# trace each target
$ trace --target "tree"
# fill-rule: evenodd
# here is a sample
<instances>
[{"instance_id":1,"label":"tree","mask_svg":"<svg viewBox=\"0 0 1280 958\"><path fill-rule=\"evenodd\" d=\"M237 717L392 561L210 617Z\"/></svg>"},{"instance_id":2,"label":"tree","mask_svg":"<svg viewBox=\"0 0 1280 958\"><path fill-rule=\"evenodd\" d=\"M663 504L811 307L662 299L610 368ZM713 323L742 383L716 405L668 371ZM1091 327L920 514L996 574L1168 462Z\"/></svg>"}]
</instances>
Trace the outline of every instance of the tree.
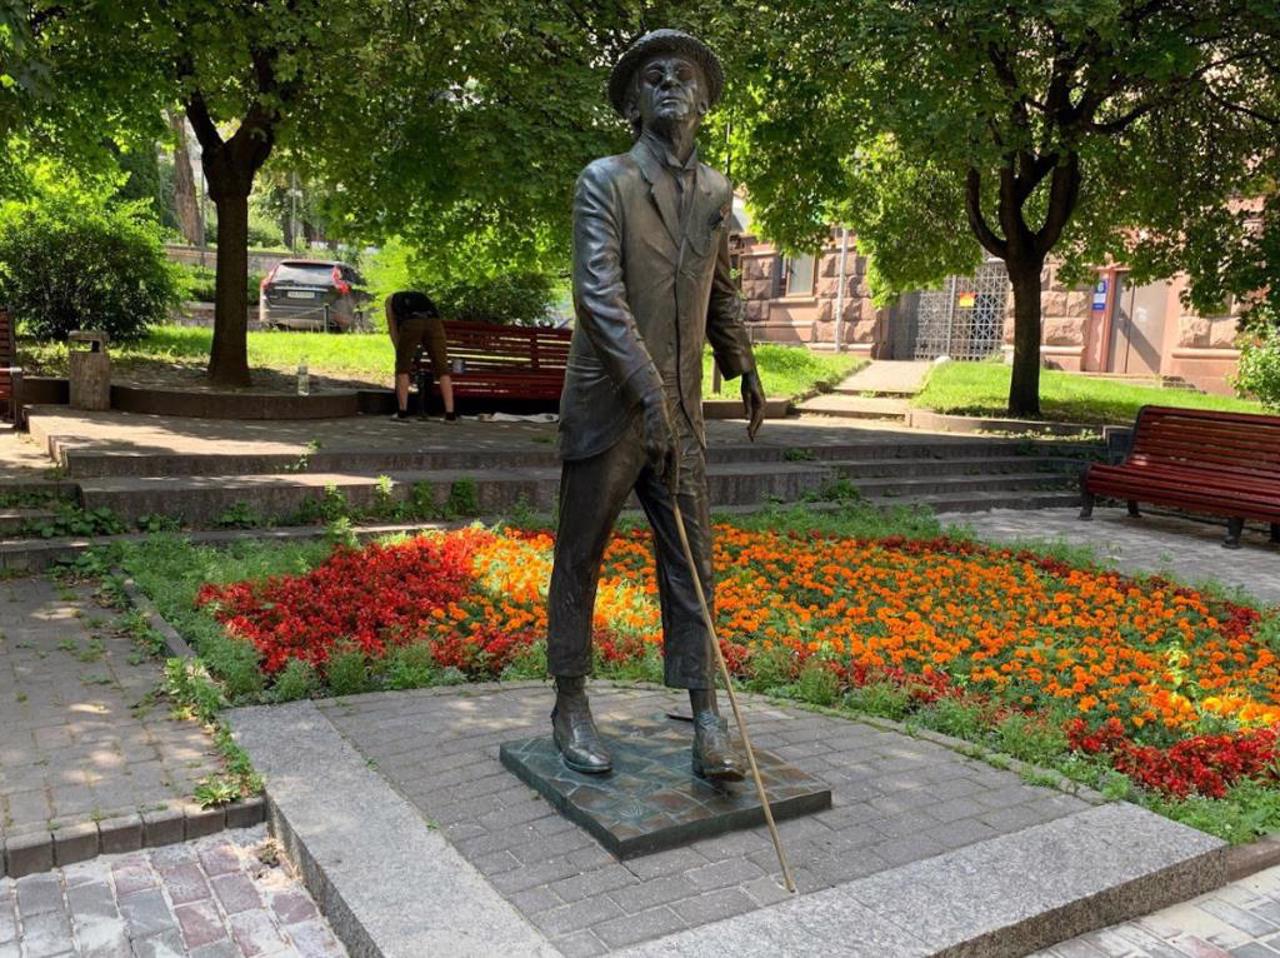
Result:
<instances>
[{"instance_id":1,"label":"tree","mask_svg":"<svg viewBox=\"0 0 1280 958\"><path fill-rule=\"evenodd\" d=\"M168 117L173 136L173 205L176 219L186 243L196 246L203 246L205 242L203 214L193 172L187 144L187 130L185 117L170 110Z\"/></svg>"},{"instance_id":2,"label":"tree","mask_svg":"<svg viewBox=\"0 0 1280 958\"><path fill-rule=\"evenodd\" d=\"M1275 155L1274 103L1280 57L1280 7L1262 0L1108 0L1102 4L1043 0L953 2L870 0L840 4L801 0L775 10L745 42L743 60L755 78L743 99L749 127L740 134L748 186L764 227L786 245L812 245L832 221L852 225L887 289L903 290L978 261L978 247L957 242L965 231L1007 267L1015 301L1014 354L1009 409L1013 415L1039 415L1040 285L1046 257L1056 249L1074 267L1120 254L1149 270L1177 268L1194 255L1196 232L1235 196L1257 188L1259 171Z\"/></svg>"}]
</instances>

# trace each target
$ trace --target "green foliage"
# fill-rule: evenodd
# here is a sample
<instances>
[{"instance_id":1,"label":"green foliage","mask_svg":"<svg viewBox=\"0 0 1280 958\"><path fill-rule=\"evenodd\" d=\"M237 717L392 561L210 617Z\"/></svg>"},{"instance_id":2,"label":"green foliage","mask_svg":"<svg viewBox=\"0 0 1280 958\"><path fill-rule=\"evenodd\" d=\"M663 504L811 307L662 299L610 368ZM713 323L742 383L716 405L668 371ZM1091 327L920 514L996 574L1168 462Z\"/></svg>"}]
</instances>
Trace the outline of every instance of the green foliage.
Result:
<instances>
[{"instance_id":1,"label":"green foliage","mask_svg":"<svg viewBox=\"0 0 1280 958\"><path fill-rule=\"evenodd\" d=\"M180 293L183 299L203 303L214 303L216 294L216 273L214 269L196 264L178 264ZM247 274L246 283L246 293L249 305L254 306L259 302L260 284L264 274L252 271Z\"/></svg>"},{"instance_id":2,"label":"green foliage","mask_svg":"<svg viewBox=\"0 0 1280 958\"><path fill-rule=\"evenodd\" d=\"M1163 389L1102 380L1045 369L1041 374L1041 414L1047 420L1091 424L1131 424L1142 405L1152 404L1252 412L1260 412L1258 404L1228 397L1176 389ZM950 362L934 367L920 393L912 399L913 405L946 413L1001 417L1005 415L1010 378L1009 367L997 364Z\"/></svg>"},{"instance_id":3,"label":"green foliage","mask_svg":"<svg viewBox=\"0 0 1280 958\"><path fill-rule=\"evenodd\" d=\"M439 673L429 644L424 642L416 642L394 648L387 657L384 674L384 684L388 689L397 690L425 687L435 684Z\"/></svg>"},{"instance_id":4,"label":"green foliage","mask_svg":"<svg viewBox=\"0 0 1280 958\"><path fill-rule=\"evenodd\" d=\"M751 690L761 692L768 691L786 686L791 682L796 670L796 661L794 653L787 647L781 644L777 644L769 648L760 648L753 653L749 661L750 675L747 685Z\"/></svg>"},{"instance_id":5,"label":"green foliage","mask_svg":"<svg viewBox=\"0 0 1280 958\"><path fill-rule=\"evenodd\" d=\"M371 680L368 663L365 655L360 649L349 649L330 656L325 669L325 678L331 692L336 696L356 694L370 690Z\"/></svg>"},{"instance_id":6,"label":"green foliage","mask_svg":"<svg viewBox=\"0 0 1280 958\"><path fill-rule=\"evenodd\" d=\"M1232 383L1240 395L1254 397L1269 411L1280 411L1280 326L1269 324L1255 336L1246 337L1242 345L1238 369Z\"/></svg>"},{"instance_id":7,"label":"green foliage","mask_svg":"<svg viewBox=\"0 0 1280 958\"><path fill-rule=\"evenodd\" d=\"M528 679L543 679L547 677L548 671L546 654L547 650L545 639L540 639L525 646L511 660L503 672L502 678L507 680Z\"/></svg>"},{"instance_id":8,"label":"green foliage","mask_svg":"<svg viewBox=\"0 0 1280 958\"><path fill-rule=\"evenodd\" d=\"M0 296L29 337L44 340L64 340L73 329L103 329L114 342L138 340L148 326L162 323L180 298L176 270L165 258L158 227L148 220L141 204L110 205L91 193L78 197L52 191L25 202L12 202L0 205Z\"/></svg>"},{"instance_id":9,"label":"green foliage","mask_svg":"<svg viewBox=\"0 0 1280 958\"><path fill-rule=\"evenodd\" d=\"M475 480L469 477L464 477L452 482L448 498L443 508L444 515L448 518L461 516L468 517L480 515L480 508L478 492L478 486Z\"/></svg>"},{"instance_id":10,"label":"green foliage","mask_svg":"<svg viewBox=\"0 0 1280 958\"><path fill-rule=\"evenodd\" d=\"M86 510L72 503L60 501L53 504L54 514L50 517L30 521L23 526L24 534L46 538L76 536L114 535L127 531L125 524L109 507Z\"/></svg>"},{"instance_id":11,"label":"green foliage","mask_svg":"<svg viewBox=\"0 0 1280 958\"><path fill-rule=\"evenodd\" d=\"M855 710L895 720L903 719L911 709L910 692L905 688L891 682L870 682L865 685L850 690L845 697L845 705Z\"/></svg>"},{"instance_id":12,"label":"green foliage","mask_svg":"<svg viewBox=\"0 0 1280 958\"><path fill-rule=\"evenodd\" d=\"M277 676L271 691L272 700L278 702L288 702L310 697L320 688L319 677L313 665L301 659L291 659Z\"/></svg>"},{"instance_id":13,"label":"green foliage","mask_svg":"<svg viewBox=\"0 0 1280 958\"><path fill-rule=\"evenodd\" d=\"M866 364L864 360L842 353L817 353L806 348L764 343L756 345L753 350L763 386L768 396L791 398L826 389L836 384ZM704 395L711 396L713 356L708 348L704 352L703 369ZM739 379L724 384L725 398L737 398L740 394Z\"/></svg>"},{"instance_id":14,"label":"green foliage","mask_svg":"<svg viewBox=\"0 0 1280 958\"><path fill-rule=\"evenodd\" d=\"M200 659L169 658L165 665L165 690L179 713L207 724L215 723L218 714L228 703L221 689L213 679Z\"/></svg>"},{"instance_id":15,"label":"green foliage","mask_svg":"<svg viewBox=\"0 0 1280 958\"><path fill-rule=\"evenodd\" d=\"M819 706L831 706L838 700L840 693L840 685L839 676L817 659L810 659L800 671L794 687L794 695L802 701Z\"/></svg>"},{"instance_id":16,"label":"green foliage","mask_svg":"<svg viewBox=\"0 0 1280 958\"><path fill-rule=\"evenodd\" d=\"M239 528L244 529L257 528L265 524L263 517L248 503L244 501L237 501L213 519L213 526L221 528Z\"/></svg>"},{"instance_id":17,"label":"green foliage","mask_svg":"<svg viewBox=\"0 0 1280 958\"><path fill-rule=\"evenodd\" d=\"M534 272L505 272L489 278L473 281L458 281L436 286L432 293L445 318L461 321L524 325L532 325L546 316L555 299L555 285L550 275Z\"/></svg>"}]
</instances>

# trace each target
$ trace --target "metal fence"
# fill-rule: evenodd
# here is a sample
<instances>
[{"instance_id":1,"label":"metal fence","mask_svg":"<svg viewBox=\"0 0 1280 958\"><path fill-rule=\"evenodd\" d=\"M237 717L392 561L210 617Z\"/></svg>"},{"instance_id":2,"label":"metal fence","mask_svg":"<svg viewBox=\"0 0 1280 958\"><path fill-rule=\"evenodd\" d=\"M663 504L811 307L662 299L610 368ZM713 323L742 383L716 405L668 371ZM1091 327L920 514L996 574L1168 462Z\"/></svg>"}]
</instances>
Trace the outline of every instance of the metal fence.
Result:
<instances>
[{"instance_id":1,"label":"metal fence","mask_svg":"<svg viewBox=\"0 0 1280 958\"><path fill-rule=\"evenodd\" d=\"M999 351L1001 347L1005 309L1010 287L1003 261L996 260L984 263L972 277L948 277L940 290L921 291L916 298L915 335L913 354L914 359L932 359L945 355L956 360L981 360Z\"/></svg>"}]
</instances>

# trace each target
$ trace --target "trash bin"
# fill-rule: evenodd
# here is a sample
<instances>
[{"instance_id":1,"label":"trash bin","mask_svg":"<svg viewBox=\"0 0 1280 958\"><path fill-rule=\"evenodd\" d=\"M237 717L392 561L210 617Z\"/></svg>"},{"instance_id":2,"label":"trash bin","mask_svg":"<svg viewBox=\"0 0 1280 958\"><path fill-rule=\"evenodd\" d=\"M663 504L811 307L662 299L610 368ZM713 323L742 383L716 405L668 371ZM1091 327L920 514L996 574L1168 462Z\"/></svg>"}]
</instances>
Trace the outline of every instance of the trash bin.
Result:
<instances>
[{"instance_id":1,"label":"trash bin","mask_svg":"<svg viewBox=\"0 0 1280 958\"><path fill-rule=\"evenodd\" d=\"M105 332L92 330L75 330L69 334L69 381L70 405L75 408L90 410L106 410L110 408L110 363L107 349L108 337Z\"/></svg>"}]
</instances>

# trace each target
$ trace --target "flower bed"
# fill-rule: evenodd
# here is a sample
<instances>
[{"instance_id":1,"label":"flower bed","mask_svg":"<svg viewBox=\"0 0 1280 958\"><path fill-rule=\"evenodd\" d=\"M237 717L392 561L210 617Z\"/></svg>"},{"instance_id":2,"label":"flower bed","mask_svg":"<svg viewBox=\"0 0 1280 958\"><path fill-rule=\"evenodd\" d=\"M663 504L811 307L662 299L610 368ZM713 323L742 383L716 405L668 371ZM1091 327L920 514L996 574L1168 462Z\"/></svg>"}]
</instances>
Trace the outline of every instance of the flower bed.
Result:
<instances>
[{"instance_id":1,"label":"flower bed","mask_svg":"<svg viewBox=\"0 0 1280 958\"><path fill-rule=\"evenodd\" d=\"M900 714L929 708L953 722L1040 736L1067 758L1109 765L1157 795L1218 798L1239 781L1270 781L1275 773L1275 724L1280 722L1280 665L1270 646L1272 627L1256 610L1155 578L1135 581L1118 573L1075 567L1056 559L954 539L850 538L824 534L763 532L722 525L716 529L716 614L725 655L735 673L752 688L785 691L821 704L898 701ZM236 635L254 643L263 670L275 676L296 658L324 674L336 656L358 654L375 663L406 648L428 650L432 667L455 669L470 679L496 677L540 654L553 538L544 533L474 528L357 550L342 548L309 573L203 588L196 600ZM617 535L607 550L595 618L597 659L604 672L658 662L661 631L649 535L638 531Z\"/></svg>"}]
</instances>

